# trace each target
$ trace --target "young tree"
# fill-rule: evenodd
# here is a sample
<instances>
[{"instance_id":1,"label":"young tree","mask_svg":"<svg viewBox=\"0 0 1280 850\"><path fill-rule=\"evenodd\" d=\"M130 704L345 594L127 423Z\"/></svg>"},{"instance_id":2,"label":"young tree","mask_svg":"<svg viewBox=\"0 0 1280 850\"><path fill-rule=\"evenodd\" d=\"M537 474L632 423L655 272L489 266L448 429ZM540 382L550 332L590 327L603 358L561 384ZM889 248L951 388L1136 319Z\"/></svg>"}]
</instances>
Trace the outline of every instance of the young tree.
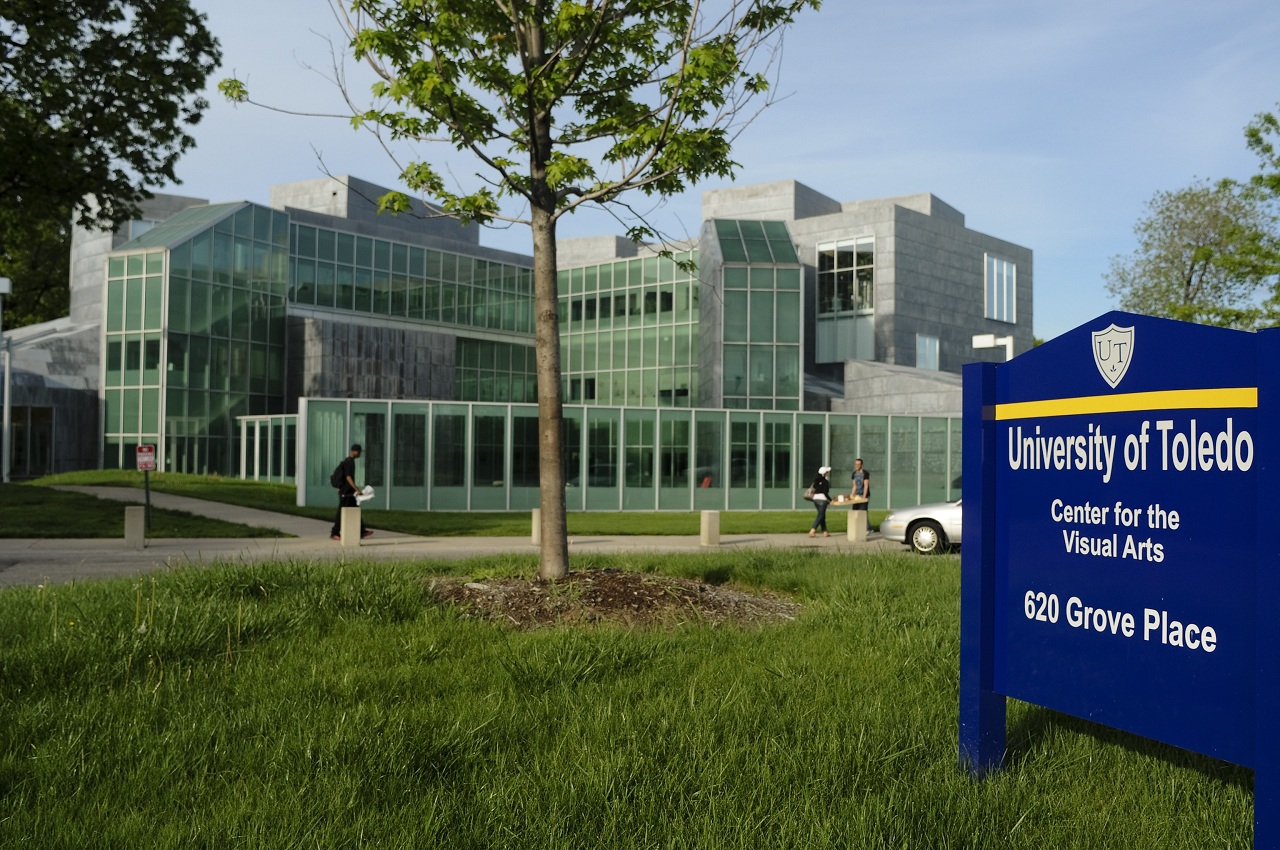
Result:
<instances>
[{"instance_id":1,"label":"young tree","mask_svg":"<svg viewBox=\"0 0 1280 850\"><path fill-rule=\"evenodd\" d=\"M218 44L187 0L9 0L0 6L0 267L15 280L15 295L40 284L19 273L22 256L38 249L31 245L15 247L15 240L48 237L50 228L67 228L73 216L83 225L112 226L136 214L138 202L149 195L145 187L175 180L174 166L179 156L195 142L185 128L198 120L207 103L196 95L220 59Z\"/></svg>"},{"instance_id":2,"label":"young tree","mask_svg":"<svg viewBox=\"0 0 1280 850\"><path fill-rule=\"evenodd\" d=\"M540 578L563 577L568 565L562 450L562 405L556 247L557 221L586 204L615 205L630 190L658 196L671 195L708 176L732 177L731 144L768 91L768 71L781 33L805 7L819 8L817 0L356 0L348 12L334 8L350 35L352 52L376 72L375 107L355 110L354 123L374 129L388 141L439 142L472 155L485 168L481 185L470 191L450 189L439 166L420 161L403 164L401 177L409 190L441 202L448 214L473 222L517 221L531 227L535 298L535 333L539 418L540 507L542 520ZM243 81L224 80L220 89L234 101L249 100ZM380 200L384 210L407 210L408 196L395 191ZM653 238L653 231L640 220L627 231L631 239ZM522 214L505 213L504 201L522 205Z\"/></svg>"},{"instance_id":3,"label":"young tree","mask_svg":"<svg viewBox=\"0 0 1280 850\"><path fill-rule=\"evenodd\" d=\"M1277 222L1255 195L1232 182L1213 183L1201 182L1177 191L1158 192L1147 205L1148 214L1134 226L1139 248L1131 255L1113 257L1106 286L1124 310L1194 322L1237 328L1255 328L1267 313L1259 298L1273 270L1267 256Z\"/></svg>"}]
</instances>

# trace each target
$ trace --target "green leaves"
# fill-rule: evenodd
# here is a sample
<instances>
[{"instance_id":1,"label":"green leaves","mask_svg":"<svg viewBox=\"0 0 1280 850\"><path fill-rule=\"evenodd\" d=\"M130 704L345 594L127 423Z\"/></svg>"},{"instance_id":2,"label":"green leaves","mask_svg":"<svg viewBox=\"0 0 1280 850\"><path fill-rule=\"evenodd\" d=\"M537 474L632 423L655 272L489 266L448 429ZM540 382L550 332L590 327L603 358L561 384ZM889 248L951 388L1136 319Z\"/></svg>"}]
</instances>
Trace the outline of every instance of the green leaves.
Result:
<instances>
[{"instance_id":1,"label":"green leaves","mask_svg":"<svg viewBox=\"0 0 1280 850\"><path fill-rule=\"evenodd\" d=\"M635 0L625 3L573 0L543 3L479 4L462 0L357 0L350 48L380 74L371 94L387 103L361 112L360 123L389 129L393 138L434 139L474 154L485 168L490 197L518 196L556 218L583 203L610 203L632 188L659 194L675 192L704 177L732 175L729 141L750 118L745 105L769 92L768 68L756 65L774 37L805 8L819 8L817 0L742 0L719 7L713 20L701 5L663 0ZM489 213L484 194L443 195L471 213ZM417 180L413 187L442 193L439 180ZM419 177L429 171L413 164L405 172ZM235 99L244 93L232 84L223 93Z\"/></svg>"},{"instance_id":2,"label":"green leaves","mask_svg":"<svg viewBox=\"0 0 1280 850\"><path fill-rule=\"evenodd\" d=\"M1245 129L1246 146L1260 158L1261 172L1252 178L1251 185L1273 201L1280 201L1280 156L1276 148L1276 139L1280 137L1280 121L1274 113L1260 113ZM1276 255L1280 259L1280 249ZM1280 288L1276 295L1280 298Z\"/></svg>"},{"instance_id":3,"label":"green leaves","mask_svg":"<svg viewBox=\"0 0 1280 850\"><path fill-rule=\"evenodd\" d=\"M440 176L441 163L416 158L401 171L407 186L441 201L446 212L466 222L517 221L531 226L538 359L539 417L542 492L543 535L539 576L548 579L564 575L568 566L562 467L549 459L560 458L561 405L555 246L557 220L586 204L621 204L633 238L658 236L621 198L630 191L668 196L707 176L732 176L731 141L760 110L754 100L767 95L774 37L804 8L819 8L819 0L727 0L707 5L680 0L351 0L350 48L380 78L370 91L375 103L353 116L353 123L377 131L380 139L441 143L472 155L479 166L478 188L449 189ZM380 209L397 213L409 207L406 194L394 191L380 200ZM501 201L516 198L518 213L504 211ZM244 97L244 89L231 84L223 94Z\"/></svg>"},{"instance_id":4,"label":"green leaves","mask_svg":"<svg viewBox=\"0 0 1280 850\"><path fill-rule=\"evenodd\" d=\"M1149 215L1134 225L1139 247L1130 257L1113 257L1107 285L1123 309L1153 315L1237 328L1256 328L1268 314L1260 300L1269 277L1275 274L1275 217L1253 194L1230 181L1213 184L1202 182L1180 190L1158 193L1148 204Z\"/></svg>"},{"instance_id":5,"label":"green leaves","mask_svg":"<svg viewBox=\"0 0 1280 850\"><path fill-rule=\"evenodd\" d=\"M2 14L5 47L0 53L0 202L22 210L26 216L56 214L70 205L84 224L120 222L133 214L148 185L174 181L174 165L181 154L194 143L185 128L197 122L208 104L197 95L220 58L217 42L187 0L119 0L110 4L81 0L68 0L56 4L12 3ZM87 195L96 195L96 209L84 204Z\"/></svg>"},{"instance_id":6,"label":"green leaves","mask_svg":"<svg viewBox=\"0 0 1280 850\"><path fill-rule=\"evenodd\" d=\"M247 86L241 80L234 78L228 78L220 81L217 86L219 93L234 103L242 103L247 101L249 97Z\"/></svg>"},{"instance_id":7,"label":"green leaves","mask_svg":"<svg viewBox=\"0 0 1280 850\"><path fill-rule=\"evenodd\" d=\"M0 275L10 271L17 287L26 286L25 257L39 252L48 227L64 228L72 217L84 225L112 225L132 218L150 186L175 181L176 160L195 142L186 129L198 122L207 104L198 94L220 58L219 45L187 0L61 0L57 3L24 1L7 3L0 12ZM33 224L23 230L12 225L18 220ZM42 294L36 301L50 303Z\"/></svg>"}]
</instances>

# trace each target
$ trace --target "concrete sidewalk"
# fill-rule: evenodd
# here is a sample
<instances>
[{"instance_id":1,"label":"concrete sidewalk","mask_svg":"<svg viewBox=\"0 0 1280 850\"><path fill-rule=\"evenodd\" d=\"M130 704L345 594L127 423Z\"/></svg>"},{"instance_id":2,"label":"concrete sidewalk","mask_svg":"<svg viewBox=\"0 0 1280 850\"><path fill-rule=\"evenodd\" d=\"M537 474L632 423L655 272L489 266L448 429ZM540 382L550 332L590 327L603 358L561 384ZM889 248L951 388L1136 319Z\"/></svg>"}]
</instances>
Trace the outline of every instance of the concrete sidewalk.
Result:
<instances>
[{"instance_id":1,"label":"concrete sidewalk","mask_svg":"<svg viewBox=\"0 0 1280 850\"><path fill-rule=\"evenodd\" d=\"M150 539L143 550L127 548L124 539L12 539L0 541L0 587L60 583L136 575L222 561L242 562L283 561L454 560L493 555L537 555L530 537L465 537L427 538L376 530L374 536L349 547L329 538L331 522L152 492L152 507L168 508L232 522L277 529L297 536L292 538L252 538ZM816 550L841 555L882 549L899 550L903 547L875 536L865 543L852 543L842 535L810 539L805 531L789 534L722 535L719 550L764 549ZM570 557L598 553L665 553L715 551L701 545L699 536L618 536L571 537ZM110 487L60 487L122 502L140 504L146 499L142 490Z\"/></svg>"}]
</instances>

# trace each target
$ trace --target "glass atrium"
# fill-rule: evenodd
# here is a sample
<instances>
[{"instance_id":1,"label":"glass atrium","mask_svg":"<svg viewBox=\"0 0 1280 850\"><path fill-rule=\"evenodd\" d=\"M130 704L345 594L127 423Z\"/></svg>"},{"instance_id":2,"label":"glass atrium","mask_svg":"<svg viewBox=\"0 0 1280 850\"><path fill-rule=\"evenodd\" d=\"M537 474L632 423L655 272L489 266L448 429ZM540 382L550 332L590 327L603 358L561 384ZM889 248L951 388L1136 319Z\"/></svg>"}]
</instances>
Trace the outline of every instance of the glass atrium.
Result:
<instances>
[{"instance_id":1,"label":"glass atrium","mask_svg":"<svg viewBox=\"0 0 1280 850\"><path fill-rule=\"evenodd\" d=\"M235 417L285 412L285 294L288 282L288 218L282 213L245 203L189 208L130 242L108 258L103 376L103 465L107 468L132 467L137 444L157 444L166 471L227 473L237 456Z\"/></svg>"},{"instance_id":2,"label":"glass atrium","mask_svg":"<svg viewBox=\"0 0 1280 850\"><path fill-rule=\"evenodd\" d=\"M130 468L138 444L157 444L161 468L166 471L231 474L242 464L240 417L288 414L295 405L288 395L291 363L286 360L289 311L301 309L342 322L360 314L448 332L453 348L455 401L533 401L536 397L532 339L532 282L530 269L476 257L292 222L288 214L250 202L190 207L120 247L108 257L103 385L103 467ZM292 477L293 466L276 452L270 465L279 478Z\"/></svg>"}]
</instances>

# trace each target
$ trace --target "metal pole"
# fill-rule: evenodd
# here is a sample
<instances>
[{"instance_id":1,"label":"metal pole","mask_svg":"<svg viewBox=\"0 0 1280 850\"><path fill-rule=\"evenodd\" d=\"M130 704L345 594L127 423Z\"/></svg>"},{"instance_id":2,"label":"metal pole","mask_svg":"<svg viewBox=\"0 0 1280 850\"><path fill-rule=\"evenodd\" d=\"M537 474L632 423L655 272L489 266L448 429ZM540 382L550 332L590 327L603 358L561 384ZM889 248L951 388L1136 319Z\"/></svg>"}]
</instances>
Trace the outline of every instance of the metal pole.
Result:
<instances>
[{"instance_id":1,"label":"metal pole","mask_svg":"<svg viewBox=\"0 0 1280 850\"><path fill-rule=\"evenodd\" d=\"M4 377L4 395L2 415L3 419L3 434L2 447L3 455L2 466L4 483L10 483L11 437L11 368L12 354L11 341L5 336L4 341L5 354Z\"/></svg>"},{"instance_id":2,"label":"metal pole","mask_svg":"<svg viewBox=\"0 0 1280 850\"><path fill-rule=\"evenodd\" d=\"M4 388L3 408L0 414L3 418L0 428L0 477L5 484L10 483L10 420L11 416L10 409L11 383L10 378L12 353L10 341L3 333L3 297L11 292L11 280L0 276L0 341L3 345L5 355L4 374L3 378Z\"/></svg>"}]
</instances>

